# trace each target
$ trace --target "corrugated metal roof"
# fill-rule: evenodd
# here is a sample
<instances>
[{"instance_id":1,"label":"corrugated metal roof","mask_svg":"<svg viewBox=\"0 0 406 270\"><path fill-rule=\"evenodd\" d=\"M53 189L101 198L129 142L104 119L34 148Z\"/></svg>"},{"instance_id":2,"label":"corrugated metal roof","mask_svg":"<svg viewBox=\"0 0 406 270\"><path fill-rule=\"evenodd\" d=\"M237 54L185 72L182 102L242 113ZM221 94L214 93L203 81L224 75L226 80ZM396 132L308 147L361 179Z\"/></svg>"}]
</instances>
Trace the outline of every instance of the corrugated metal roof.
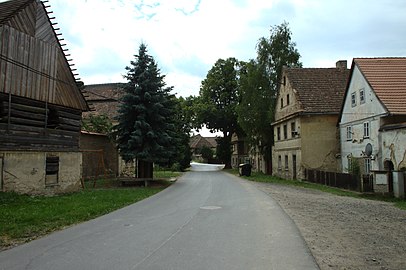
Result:
<instances>
[{"instance_id":1,"label":"corrugated metal roof","mask_svg":"<svg viewBox=\"0 0 406 270\"><path fill-rule=\"evenodd\" d=\"M406 114L406 58L400 57L395 58L354 58L354 62L358 67L376 94L383 104L391 114Z\"/></svg>"},{"instance_id":2,"label":"corrugated metal roof","mask_svg":"<svg viewBox=\"0 0 406 270\"><path fill-rule=\"evenodd\" d=\"M285 73L292 87L297 92L298 101L301 103L302 109L305 113L339 113L343 99L349 74L349 69L329 68L286 68Z\"/></svg>"}]
</instances>

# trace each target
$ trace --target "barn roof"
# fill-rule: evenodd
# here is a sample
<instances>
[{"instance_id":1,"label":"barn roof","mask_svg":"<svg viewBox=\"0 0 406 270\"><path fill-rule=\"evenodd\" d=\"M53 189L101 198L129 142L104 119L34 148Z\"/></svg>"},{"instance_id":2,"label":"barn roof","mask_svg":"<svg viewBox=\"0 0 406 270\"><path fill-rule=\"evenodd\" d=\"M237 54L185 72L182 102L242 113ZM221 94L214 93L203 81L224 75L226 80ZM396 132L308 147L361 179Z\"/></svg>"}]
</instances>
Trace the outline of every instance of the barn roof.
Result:
<instances>
[{"instance_id":1,"label":"barn roof","mask_svg":"<svg viewBox=\"0 0 406 270\"><path fill-rule=\"evenodd\" d=\"M80 88L81 83L74 73L73 65L65 52L67 51L62 43L61 33L56 33L60 28L53 28L57 24L54 17L48 17L51 12L47 10L50 6L45 6L41 0L12 0L0 3L0 84L4 86L0 91L23 97L42 101L84 111L89 109Z\"/></svg>"}]
</instances>

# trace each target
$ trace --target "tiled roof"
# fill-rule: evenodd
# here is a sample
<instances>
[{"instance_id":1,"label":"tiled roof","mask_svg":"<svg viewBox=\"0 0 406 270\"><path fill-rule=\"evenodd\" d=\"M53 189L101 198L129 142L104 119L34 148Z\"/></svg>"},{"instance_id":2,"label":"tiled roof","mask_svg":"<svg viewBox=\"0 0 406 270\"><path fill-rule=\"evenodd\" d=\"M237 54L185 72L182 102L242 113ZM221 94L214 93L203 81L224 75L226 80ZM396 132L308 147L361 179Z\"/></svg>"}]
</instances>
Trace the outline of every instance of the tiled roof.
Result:
<instances>
[{"instance_id":1,"label":"tiled roof","mask_svg":"<svg viewBox=\"0 0 406 270\"><path fill-rule=\"evenodd\" d=\"M306 113L339 113L343 99L349 74L349 69L329 68L286 68L285 73L293 89L296 91L298 99L301 105L301 109Z\"/></svg>"},{"instance_id":2,"label":"tiled roof","mask_svg":"<svg viewBox=\"0 0 406 270\"><path fill-rule=\"evenodd\" d=\"M391 114L406 114L406 58L355 58L354 61L380 100Z\"/></svg>"},{"instance_id":3,"label":"tiled roof","mask_svg":"<svg viewBox=\"0 0 406 270\"><path fill-rule=\"evenodd\" d=\"M199 134L197 135L192 137L189 144L192 149L201 148L204 146L211 148L215 148L217 146L216 137L203 137Z\"/></svg>"},{"instance_id":4,"label":"tiled roof","mask_svg":"<svg viewBox=\"0 0 406 270\"><path fill-rule=\"evenodd\" d=\"M107 84L103 84L85 85L84 91L86 95L86 99L89 105L92 109L92 112L88 112L83 114L84 118L88 117L89 114L106 115L113 121L118 112L119 104L119 99L123 96L124 92L122 83L111 83Z\"/></svg>"}]
</instances>

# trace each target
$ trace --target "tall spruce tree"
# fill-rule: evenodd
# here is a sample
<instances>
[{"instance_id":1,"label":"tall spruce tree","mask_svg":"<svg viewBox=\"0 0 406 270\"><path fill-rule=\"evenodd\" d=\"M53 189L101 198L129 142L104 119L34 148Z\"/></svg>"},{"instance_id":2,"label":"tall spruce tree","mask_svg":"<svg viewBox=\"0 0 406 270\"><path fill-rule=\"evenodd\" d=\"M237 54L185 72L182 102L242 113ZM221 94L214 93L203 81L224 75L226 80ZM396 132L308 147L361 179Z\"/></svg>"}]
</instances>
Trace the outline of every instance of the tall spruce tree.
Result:
<instances>
[{"instance_id":1,"label":"tall spruce tree","mask_svg":"<svg viewBox=\"0 0 406 270\"><path fill-rule=\"evenodd\" d=\"M121 101L121 105L118 111L116 130L118 147L122 157L126 162L137 158L138 164L137 176L141 178L152 178L152 166L153 162L165 164L176 154L176 133L173 116L176 104L170 92L173 87L166 87L164 80L165 76L161 75L157 65L152 56L148 55L147 46L142 43L139 48L138 55L135 55L135 61L131 61L131 66L126 66L127 74L125 77L128 81L124 87L125 93Z\"/></svg>"}]
</instances>

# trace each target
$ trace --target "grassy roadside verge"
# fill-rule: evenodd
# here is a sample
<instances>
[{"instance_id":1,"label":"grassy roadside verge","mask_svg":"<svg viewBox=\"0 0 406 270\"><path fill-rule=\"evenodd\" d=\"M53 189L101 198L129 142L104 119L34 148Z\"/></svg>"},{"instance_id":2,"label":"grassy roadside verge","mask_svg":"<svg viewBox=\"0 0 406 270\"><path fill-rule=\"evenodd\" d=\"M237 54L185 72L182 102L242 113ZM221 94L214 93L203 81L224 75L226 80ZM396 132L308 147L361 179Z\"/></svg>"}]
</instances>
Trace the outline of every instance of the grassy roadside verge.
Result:
<instances>
[{"instance_id":1,"label":"grassy roadside verge","mask_svg":"<svg viewBox=\"0 0 406 270\"><path fill-rule=\"evenodd\" d=\"M340 196L346 196L365 199L376 200L384 201L393 203L398 208L406 210L406 200L402 199L393 198L376 194L364 194L357 192L350 191L322 185L303 181L293 180L287 180L272 176L260 173L252 172L252 175L249 177L243 176L244 179L251 181L269 183L285 185L294 186L298 187L305 188L313 189L333 194ZM238 176L238 169L233 169L231 170L224 170L227 172Z\"/></svg>"},{"instance_id":2,"label":"grassy roadside verge","mask_svg":"<svg viewBox=\"0 0 406 270\"><path fill-rule=\"evenodd\" d=\"M71 225L86 221L108 213L151 196L159 192L171 184L167 182L162 182L146 188L141 186L124 188L117 186L117 181L107 180L98 180L95 189L92 182L85 183L86 188L76 193L53 196L34 196L15 194L17 193L0 192L0 251L14 245L26 242ZM157 178L165 178L178 177L180 173L164 171L153 174Z\"/></svg>"}]
</instances>

